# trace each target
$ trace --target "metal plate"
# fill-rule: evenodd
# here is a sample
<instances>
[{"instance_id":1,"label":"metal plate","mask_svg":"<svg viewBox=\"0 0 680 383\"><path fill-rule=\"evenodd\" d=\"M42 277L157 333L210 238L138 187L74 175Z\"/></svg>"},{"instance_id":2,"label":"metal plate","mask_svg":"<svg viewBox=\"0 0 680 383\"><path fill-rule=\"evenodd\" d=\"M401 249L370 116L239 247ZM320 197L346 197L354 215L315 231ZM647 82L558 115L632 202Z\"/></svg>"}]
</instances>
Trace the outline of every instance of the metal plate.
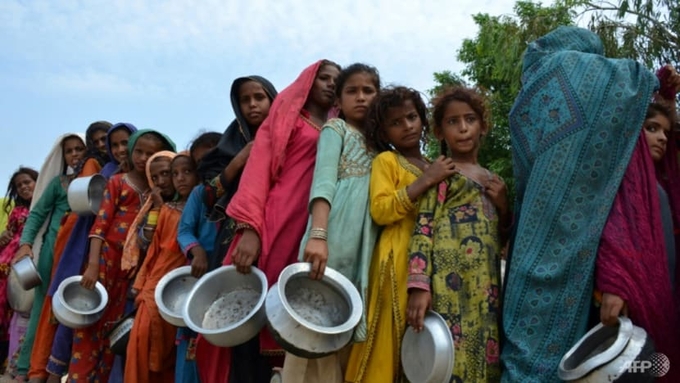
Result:
<instances>
[{"instance_id":1,"label":"metal plate","mask_svg":"<svg viewBox=\"0 0 680 383\"><path fill-rule=\"evenodd\" d=\"M452 336L447 323L440 315L433 311L428 311L425 316L423 330L418 334L409 325L403 338L401 350L401 359L405 375L411 383L449 383L453 372L455 351Z\"/></svg>"}]
</instances>

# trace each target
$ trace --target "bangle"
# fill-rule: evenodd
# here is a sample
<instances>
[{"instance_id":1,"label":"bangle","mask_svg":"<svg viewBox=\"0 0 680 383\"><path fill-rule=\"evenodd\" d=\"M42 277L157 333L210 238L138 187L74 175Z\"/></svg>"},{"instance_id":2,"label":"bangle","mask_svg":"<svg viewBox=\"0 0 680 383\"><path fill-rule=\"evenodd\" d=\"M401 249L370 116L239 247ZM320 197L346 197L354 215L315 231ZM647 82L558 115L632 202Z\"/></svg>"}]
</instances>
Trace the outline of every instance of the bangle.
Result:
<instances>
[{"instance_id":1,"label":"bangle","mask_svg":"<svg viewBox=\"0 0 680 383\"><path fill-rule=\"evenodd\" d=\"M157 224L159 212L157 211L152 210L148 213L147 220L147 224L150 226L154 226Z\"/></svg>"},{"instance_id":2,"label":"bangle","mask_svg":"<svg viewBox=\"0 0 680 383\"><path fill-rule=\"evenodd\" d=\"M235 229L235 231L239 231L248 230L254 230L254 229L250 224L241 222L243 223L240 223L236 224Z\"/></svg>"},{"instance_id":3,"label":"bangle","mask_svg":"<svg viewBox=\"0 0 680 383\"><path fill-rule=\"evenodd\" d=\"M309 238L320 239L326 241L328 238L328 232L326 229L320 228L311 228Z\"/></svg>"}]
</instances>

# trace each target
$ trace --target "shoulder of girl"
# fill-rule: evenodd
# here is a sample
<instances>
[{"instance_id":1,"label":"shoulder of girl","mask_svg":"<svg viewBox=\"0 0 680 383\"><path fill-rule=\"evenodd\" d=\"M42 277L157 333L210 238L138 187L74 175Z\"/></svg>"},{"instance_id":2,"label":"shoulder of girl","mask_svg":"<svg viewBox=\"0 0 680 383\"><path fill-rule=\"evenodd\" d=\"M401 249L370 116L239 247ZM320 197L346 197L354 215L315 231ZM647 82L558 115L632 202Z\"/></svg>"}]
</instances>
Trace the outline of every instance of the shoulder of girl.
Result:
<instances>
[{"instance_id":1,"label":"shoulder of girl","mask_svg":"<svg viewBox=\"0 0 680 383\"><path fill-rule=\"evenodd\" d=\"M337 133L341 135L344 135L344 133L347 129L347 125L345 121L341 119L337 118L332 118L325 123L322 129L322 131L327 129L331 129Z\"/></svg>"}]
</instances>

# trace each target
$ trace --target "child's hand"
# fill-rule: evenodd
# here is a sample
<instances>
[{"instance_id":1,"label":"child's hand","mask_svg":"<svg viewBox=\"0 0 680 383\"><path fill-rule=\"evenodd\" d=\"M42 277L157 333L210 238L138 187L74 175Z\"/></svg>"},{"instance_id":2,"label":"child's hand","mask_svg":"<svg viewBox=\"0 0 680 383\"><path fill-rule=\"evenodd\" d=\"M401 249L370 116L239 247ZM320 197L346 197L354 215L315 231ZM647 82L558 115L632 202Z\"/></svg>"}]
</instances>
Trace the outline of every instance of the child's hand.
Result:
<instances>
[{"instance_id":1,"label":"child's hand","mask_svg":"<svg viewBox=\"0 0 680 383\"><path fill-rule=\"evenodd\" d=\"M97 281L99 272L99 268L97 265L89 264L86 269L82 276L81 282L81 286L82 286L88 289L93 290Z\"/></svg>"},{"instance_id":2,"label":"child's hand","mask_svg":"<svg viewBox=\"0 0 680 383\"><path fill-rule=\"evenodd\" d=\"M244 165L249 157L253 144L254 141L251 141L237 154L235 159L240 163Z\"/></svg>"},{"instance_id":3,"label":"child's hand","mask_svg":"<svg viewBox=\"0 0 680 383\"><path fill-rule=\"evenodd\" d=\"M151 191L150 199L151 197L153 202L153 207L157 209L161 207L164 203L163 198L161 194L161 190L158 186L154 186Z\"/></svg>"},{"instance_id":4,"label":"child's hand","mask_svg":"<svg viewBox=\"0 0 680 383\"><path fill-rule=\"evenodd\" d=\"M0 235L0 246L5 246L11 241L12 237L12 235L10 231L6 230Z\"/></svg>"},{"instance_id":5,"label":"child's hand","mask_svg":"<svg viewBox=\"0 0 680 383\"><path fill-rule=\"evenodd\" d=\"M11 262L12 265L19 261L20 260L25 257L28 257L33 258L33 255L31 246L27 244L21 245Z\"/></svg>"},{"instance_id":6,"label":"child's hand","mask_svg":"<svg viewBox=\"0 0 680 383\"><path fill-rule=\"evenodd\" d=\"M430 164L425 170L423 174L427 181L428 186L431 187L435 185L448 178L455 173L456 169L455 165L452 159L444 156L440 156Z\"/></svg>"},{"instance_id":7,"label":"child's hand","mask_svg":"<svg viewBox=\"0 0 680 383\"><path fill-rule=\"evenodd\" d=\"M409 294L407 313L407 322L414 329L416 333L422 331L424 324L424 318L426 311L431 308L431 293L432 292L418 289L413 289Z\"/></svg>"},{"instance_id":8,"label":"child's hand","mask_svg":"<svg viewBox=\"0 0 680 383\"><path fill-rule=\"evenodd\" d=\"M501 215L507 214L509 210L509 205L507 195L507 191L506 186L503 180L498 176L494 174L485 184L484 187L485 187L487 196L498 210Z\"/></svg>"},{"instance_id":9,"label":"child's hand","mask_svg":"<svg viewBox=\"0 0 680 383\"><path fill-rule=\"evenodd\" d=\"M600 314L601 322L607 326L614 326L618 324L618 316L628 316L628 310L626 302L620 297L616 295L608 293L603 293Z\"/></svg>"},{"instance_id":10,"label":"child's hand","mask_svg":"<svg viewBox=\"0 0 680 383\"><path fill-rule=\"evenodd\" d=\"M312 264L311 267L310 278L318 280L323 278L328 258L328 245L326 240L315 238L310 238L307 243L304 250L304 256L303 260Z\"/></svg>"},{"instance_id":11,"label":"child's hand","mask_svg":"<svg viewBox=\"0 0 680 383\"><path fill-rule=\"evenodd\" d=\"M206 251L200 246L194 246L190 251L193 257L191 264L191 275L196 278L199 278L206 273L208 267L208 263Z\"/></svg>"},{"instance_id":12,"label":"child's hand","mask_svg":"<svg viewBox=\"0 0 680 383\"><path fill-rule=\"evenodd\" d=\"M259 256L261 249L261 242L258 234L253 229L245 229L232 254L232 260L237 269L241 273L246 274L250 273L250 268Z\"/></svg>"}]
</instances>

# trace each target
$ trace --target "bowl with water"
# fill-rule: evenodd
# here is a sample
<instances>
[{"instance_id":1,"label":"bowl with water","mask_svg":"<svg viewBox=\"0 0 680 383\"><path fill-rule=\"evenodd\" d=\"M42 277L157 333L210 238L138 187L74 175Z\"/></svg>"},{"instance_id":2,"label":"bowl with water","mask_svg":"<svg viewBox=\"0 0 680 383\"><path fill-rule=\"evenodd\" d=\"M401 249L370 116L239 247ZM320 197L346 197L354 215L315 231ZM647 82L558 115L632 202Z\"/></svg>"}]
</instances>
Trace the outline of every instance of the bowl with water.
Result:
<instances>
[{"instance_id":1,"label":"bowl with water","mask_svg":"<svg viewBox=\"0 0 680 383\"><path fill-rule=\"evenodd\" d=\"M251 272L247 274L240 274L235 267L230 265L221 267L206 274L197 281L187 296L182 315L187 327L200 334L211 344L221 347L231 347L245 343L259 333L266 322L266 318L264 305L268 287L267 279L264 273L255 267L251 267Z\"/></svg>"},{"instance_id":2,"label":"bowl with water","mask_svg":"<svg viewBox=\"0 0 680 383\"><path fill-rule=\"evenodd\" d=\"M350 280L334 269L326 267L322 280L315 280L308 278L312 266L308 263L296 263L286 267L268 293L265 306L269 329L276 340L285 350L295 355L306 358L318 358L337 352L351 341L354 330L361 318L363 306L359 292Z\"/></svg>"}]
</instances>

